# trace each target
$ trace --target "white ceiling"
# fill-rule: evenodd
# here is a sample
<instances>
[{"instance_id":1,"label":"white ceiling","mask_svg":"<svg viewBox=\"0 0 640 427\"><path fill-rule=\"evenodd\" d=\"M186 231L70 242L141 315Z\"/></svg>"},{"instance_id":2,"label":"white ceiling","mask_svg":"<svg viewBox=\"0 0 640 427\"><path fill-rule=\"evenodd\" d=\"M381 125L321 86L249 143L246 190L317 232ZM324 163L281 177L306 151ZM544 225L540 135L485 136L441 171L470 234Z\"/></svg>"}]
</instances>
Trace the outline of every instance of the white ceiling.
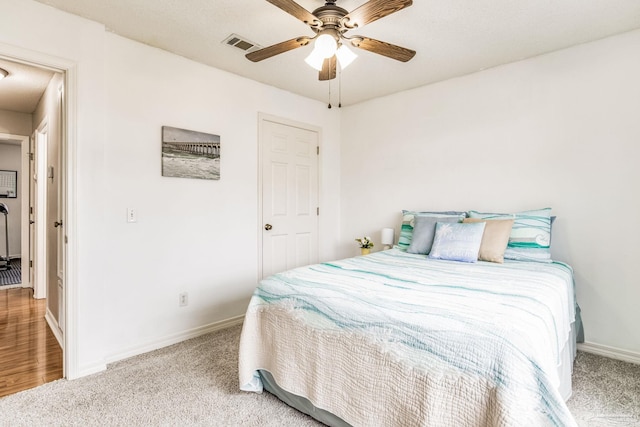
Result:
<instances>
[{"instance_id":1,"label":"white ceiling","mask_svg":"<svg viewBox=\"0 0 640 427\"><path fill-rule=\"evenodd\" d=\"M34 111L51 78L54 73L48 70L37 68L0 58L0 68L9 72L8 76L0 80L0 110L7 110L30 114Z\"/></svg>"},{"instance_id":2,"label":"white ceiling","mask_svg":"<svg viewBox=\"0 0 640 427\"><path fill-rule=\"evenodd\" d=\"M412 6L346 34L359 34L416 50L417 54L409 63L403 63L355 48L360 57L341 76L342 104L346 105L443 80L640 28L640 0L416 0ZM220 43L233 32L264 47L299 36L314 34L306 25L264 0L37 0L54 7L102 23L112 32L242 76L322 101L328 101L329 83L317 81L317 72L303 62L312 47L306 46L257 63L249 62L242 50ZM365 0L338 0L337 4L350 11L363 4ZM299 0L299 4L311 12L325 3L319 0ZM337 78L331 84L333 103L339 90Z\"/></svg>"}]
</instances>

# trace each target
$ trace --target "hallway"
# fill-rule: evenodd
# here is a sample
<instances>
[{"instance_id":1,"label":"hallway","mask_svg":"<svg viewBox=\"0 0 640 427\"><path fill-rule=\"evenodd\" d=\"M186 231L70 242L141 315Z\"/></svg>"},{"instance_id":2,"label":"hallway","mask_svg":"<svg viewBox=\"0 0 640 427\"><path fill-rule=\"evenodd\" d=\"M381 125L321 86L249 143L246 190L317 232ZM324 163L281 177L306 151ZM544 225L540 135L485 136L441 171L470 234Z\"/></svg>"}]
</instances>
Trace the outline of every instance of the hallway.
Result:
<instances>
[{"instance_id":1,"label":"hallway","mask_svg":"<svg viewBox=\"0 0 640 427\"><path fill-rule=\"evenodd\" d=\"M21 287L22 278L21 271L21 258L15 258L10 260L11 269L0 269L0 290L5 290L10 288Z\"/></svg>"},{"instance_id":2,"label":"hallway","mask_svg":"<svg viewBox=\"0 0 640 427\"><path fill-rule=\"evenodd\" d=\"M46 299L37 300L32 298L33 290L29 288L17 288L6 290L0 290L0 397L38 386L63 377L62 361L62 351L55 337L48 326L44 317L46 312Z\"/></svg>"}]
</instances>

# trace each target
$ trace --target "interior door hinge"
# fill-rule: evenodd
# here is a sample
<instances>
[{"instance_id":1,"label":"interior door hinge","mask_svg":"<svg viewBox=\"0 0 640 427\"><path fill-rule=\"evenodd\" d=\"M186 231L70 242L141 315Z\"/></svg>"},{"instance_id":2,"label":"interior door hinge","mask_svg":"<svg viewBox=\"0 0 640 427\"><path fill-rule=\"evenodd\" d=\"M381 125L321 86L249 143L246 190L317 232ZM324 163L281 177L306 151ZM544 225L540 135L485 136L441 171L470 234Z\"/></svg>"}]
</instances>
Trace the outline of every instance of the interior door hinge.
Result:
<instances>
[{"instance_id":1,"label":"interior door hinge","mask_svg":"<svg viewBox=\"0 0 640 427\"><path fill-rule=\"evenodd\" d=\"M319 155L319 146L317 146L317 155Z\"/></svg>"},{"instance_id":2,"label":"interior door hinge","mask_svg":"<svg viewBox=\"0 0 640 427\"><path fill-rule=\"evenodd\" d=\"M29 262L29 266L30 268L33 267L33 262L31 259Z\"/></svg>"},{"instance_id":3,"label":"interior door hinge","mask_svg":"<svg viewBox=\"0 0 640 427\"><path fill-rule=\"evenodd\" d=\"M34 160L34 155L33 153L29 153L29 160L32 160L30 161Z\"/></svg>"}]
</instances>

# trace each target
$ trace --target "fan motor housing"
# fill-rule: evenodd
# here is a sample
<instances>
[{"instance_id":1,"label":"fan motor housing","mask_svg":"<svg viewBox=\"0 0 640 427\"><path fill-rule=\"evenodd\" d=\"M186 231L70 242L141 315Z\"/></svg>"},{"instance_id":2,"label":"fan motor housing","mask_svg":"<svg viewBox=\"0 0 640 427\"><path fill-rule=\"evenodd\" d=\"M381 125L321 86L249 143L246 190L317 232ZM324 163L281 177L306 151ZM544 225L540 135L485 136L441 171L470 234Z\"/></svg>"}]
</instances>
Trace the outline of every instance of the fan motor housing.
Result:
<instances>
[{"instance_id":1,"label":"fan motor housing","mask_svg":"<svg viewBox=\"0 0 640 427\"><path fill-rule=\"evenodd\" d=\"M344 17L350 12L334 4L327 3L326 5L318 8L312 12L323 24L323 26L319 28L313 28L317 32L327 28L333 28L338 29L342 33L348 29L343 28L341 22Z\"/></svg>"}]
</instances>

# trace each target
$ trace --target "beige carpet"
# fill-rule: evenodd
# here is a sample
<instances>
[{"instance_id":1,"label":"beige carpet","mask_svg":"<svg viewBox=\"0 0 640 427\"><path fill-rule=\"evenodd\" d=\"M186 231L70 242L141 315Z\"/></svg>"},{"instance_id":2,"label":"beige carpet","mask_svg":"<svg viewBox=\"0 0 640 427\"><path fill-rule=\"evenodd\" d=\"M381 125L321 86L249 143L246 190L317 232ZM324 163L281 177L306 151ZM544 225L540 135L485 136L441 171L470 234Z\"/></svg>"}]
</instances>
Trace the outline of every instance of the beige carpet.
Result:
<instances>
[{"instance_id":1,"label":"beige carpet","mask_svg":"<svg viewBox=\"0 0 640 427\"><path fill-rule=\"evenodd\" d=\"M261 395L239 392L237 380L237 355L240 327L236 326L110 365L107 371L73 381L59 380L40 387L0 399L0 426L286 426L316 426L321 424L290 408L268 393ZM585 427L618 426L640 427L640 367L580 352L574 370L574 395L568 404L580 425Z\"/></svg>"},{"instance_id":2,"label":"beige carpet","mask_svg":"<svg viewBox=\"0 0 640 427\"><path fill-rule=\"evenodd\" d=\"M579 351L574 365L573 378L573 395L567 403L580 427L640 427L640 366Z\"/></svg>"}]
</instances>

